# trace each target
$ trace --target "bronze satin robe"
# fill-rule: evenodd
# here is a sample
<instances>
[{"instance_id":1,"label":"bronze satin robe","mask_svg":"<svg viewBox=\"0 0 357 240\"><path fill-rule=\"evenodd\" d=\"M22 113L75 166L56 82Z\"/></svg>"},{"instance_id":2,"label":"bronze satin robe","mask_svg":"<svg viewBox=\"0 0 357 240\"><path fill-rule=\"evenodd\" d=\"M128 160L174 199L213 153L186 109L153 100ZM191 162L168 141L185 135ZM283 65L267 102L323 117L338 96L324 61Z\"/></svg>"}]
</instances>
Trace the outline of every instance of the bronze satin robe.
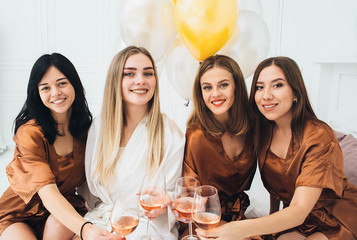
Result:
<instances>
[{"instance_id":1,"label":"bronze satin robe","mask_svg":"<svg viewBox=\"0 0 357 240\"><path fill-rule=\"evenodd\" d=\"M47 140L44 136L39 126L35 124L34 120L30 120L20 127L14 137L16 145L14 153L14 158L7 167L6 170L10 185L0 199L0 234L11 224L17 222L25 222L31 226L36 231L37 237L42 238L42 233L45 221L49 215L37 193L39 189L48 184L56 184L62 194L82 216L86 211L83 199L79 196L75 194L75 188L85 181L84 163L86 135L78 139L74 139L73 146L73 152L65 156L58 156L53 146Z\"/></svg>"},{"instance_id":2,"label":"bronze satin robe","mask_svg":"<svg viewBox=\"0 0 357 240\"><path fill-rule=\"evenodd\" d=\"M186 134L186 141L184 162L183 171L183 176L193 176L199 181L201 185L212 185L218 189L222 210L222 219L226 221L236 220L244 218L244 213L249 204L249 198L244 191L249 190L256 168L256 160L253 155L253 151L251 146L246 146L240 154L233 160L228 157L224 150L220 137L214 137L205 135L199 126L191 129L187 129Z\"/></svg>"},{"instance_id":3,"label":"bronze satin robe","mask_svg":"<svg viewBox=\"0 0 357 240\"><path fill-rule=\"evenodd\" d=\"M316 231L323 232L329 239L338 240L355 240L357 236L357 189L353 184L349 183L344 174L344 168L343 155L341 149L332 129L327 125L323 123L317 123L307 122L301 143L299 144L296 138L292 138L287 154L285 159L280 158L270 151L270 146L266 147L258 159L262 180L267 190L276 198L284 202L284 206L288 206L292 199L296 187L303 186L323 188L321 196L311 212L308 216L303 224L294 229L307 236Z\"/></svg>"}]
</instances>

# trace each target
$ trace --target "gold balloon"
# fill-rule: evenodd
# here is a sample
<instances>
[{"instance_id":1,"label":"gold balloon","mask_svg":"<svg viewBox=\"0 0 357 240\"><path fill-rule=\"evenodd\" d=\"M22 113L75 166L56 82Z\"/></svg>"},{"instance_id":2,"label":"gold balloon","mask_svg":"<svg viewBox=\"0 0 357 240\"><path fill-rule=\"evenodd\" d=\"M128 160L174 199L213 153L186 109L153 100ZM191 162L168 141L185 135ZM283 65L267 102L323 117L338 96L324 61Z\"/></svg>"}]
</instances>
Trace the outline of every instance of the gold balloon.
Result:
<instances>
[{"instance_id":1,"label":"gold balloon","mask_svg":"<svg viewBox=\"0 0 357 240\"><path fill-rule=\"evenodd\" d=\"M237 0L180 0L176 2L175 9L175 25L179 36L194 58L201 61L214 54L220 50L232 35L236 27L238 16L238 11Z\"/></svg>"}]
</instances>

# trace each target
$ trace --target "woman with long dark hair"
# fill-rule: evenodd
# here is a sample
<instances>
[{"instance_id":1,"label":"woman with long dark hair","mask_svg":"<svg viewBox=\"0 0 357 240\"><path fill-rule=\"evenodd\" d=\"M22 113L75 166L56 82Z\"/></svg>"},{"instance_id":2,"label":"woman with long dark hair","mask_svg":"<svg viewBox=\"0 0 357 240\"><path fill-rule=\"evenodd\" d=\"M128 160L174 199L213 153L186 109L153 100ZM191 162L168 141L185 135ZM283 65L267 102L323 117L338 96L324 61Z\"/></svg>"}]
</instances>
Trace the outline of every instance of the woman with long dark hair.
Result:
<instances>
[{"instance_id":1,"label":"woman with long dark hair","mask_svg":"<svg viewBox=\"0 0 357 240\"><path fill-rule=\"evenodd\" d=\"M71 62L61 54L55 53L42 55L35 63L32 69L28 85L26 102L15 120L14 140L16 144L13 161L7 166L6 171L11 186L6 190L0 199L0 240L23 239L72 239L75 233L83 239L118 239L116 236L104 230L88 224L82 216L87 211L83 200L76 192L76 188L85 181L84 161L87 133L92 121L92 116L89 110L81 81L75 68Z\"/></svg>"}]
</instances>

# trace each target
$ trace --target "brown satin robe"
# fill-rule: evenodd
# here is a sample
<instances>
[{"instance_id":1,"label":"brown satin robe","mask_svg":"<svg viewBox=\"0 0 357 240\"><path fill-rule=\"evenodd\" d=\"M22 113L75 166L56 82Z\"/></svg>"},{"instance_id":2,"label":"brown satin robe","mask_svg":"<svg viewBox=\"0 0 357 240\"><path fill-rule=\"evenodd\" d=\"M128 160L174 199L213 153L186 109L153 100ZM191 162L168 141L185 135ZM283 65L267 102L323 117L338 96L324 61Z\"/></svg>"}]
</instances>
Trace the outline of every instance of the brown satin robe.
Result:
<instances>
[{"instance_id":1,"label":"brown satin robe","mask_svg":"<svg viewBox=\"0 0 357 240\"><path fill-rule=\"evenodd\" d=\"M292 199L296 187L303 186L323 188L321 196L311 212L308 216L303 224L294 229L306 236L308 236L317 231L324 233L330 240L353 240L357 239L357 189L353 184L349 183L344 174L344 168L343 155L341 149L332 129L327 125L323 123L317 123L307 122L301 143L293 136L287 154L286 159L282 159L270 151L270 147L268 145L259 157L258 161L263 183L269 192L276 198L284 202L284 206L288 206Z\"/></svg>"},{"instance_id":2,"label":"brown satin robe","mask_svg":"<svg viewBox=\"0 0 357 240\"><path fill-rule=\"evenodd\" d=\"M222 220L229 221L241 219L244 217L244 213L249 204L249 199L247 195L244 191L249 190L256 168L256 161L253 155L251 146L246 146L240 154L233 160L228 157L224 150L220 137L213 137L204 134L199 125L194 128L186 130L186 141L184 162L183 171L183 176L193 176L199 181L201 185L212 185L218 189L222 210Z\"/></svg>"},{"instance_id":3,"label":"brown satin robe","mask_svg":"<svg viewBox=\"0 0 357 240\"><path fill-rule=\"evenodd\" d=\"M6 170L10 185L0 198L0 234L11 224L17 222L25 222L31 226L36 231L37 237L41 239L44 225L49 213L43 205L37 193L39 189L48 184L56 184L62 194L82 216L86 211L83 199L78 195L75 194L75 188L85 181L84 163L86 135L78 139L74 139L73 148L73 152L65 156L59 156L55 151L54 146L49 144L41 131L41 128L31 119L25 124L18 129L14 139L16 145L14 153L14 158L7 167Z\"/></svg>"}]
</instances>

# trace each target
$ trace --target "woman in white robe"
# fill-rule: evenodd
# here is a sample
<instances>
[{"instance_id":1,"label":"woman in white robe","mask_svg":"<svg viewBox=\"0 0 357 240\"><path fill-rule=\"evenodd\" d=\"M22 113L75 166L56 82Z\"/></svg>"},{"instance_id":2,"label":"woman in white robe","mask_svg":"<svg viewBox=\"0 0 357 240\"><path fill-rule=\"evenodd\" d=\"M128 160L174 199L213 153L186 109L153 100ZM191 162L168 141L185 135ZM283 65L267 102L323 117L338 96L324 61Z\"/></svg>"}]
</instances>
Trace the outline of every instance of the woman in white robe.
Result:
<instances>
[{"instance_id":1,"label":"woman in white robe","mask_svg":"<svg viewBox=\"0 0 357 240\"><path fill-rule=\"evenodd\" d=\"M181 176L185 139L184 135L173 121L160 112L157 75L154 62L150 54L144 48L130 47L124 49L115 56L110 66L106 82L102 109L101 118L95 118L89 131L86 149L86 156L85 165L87 182L91 194L99 199L95 202L87 198L89 206L93 207L84 217L94 224L110 230L110 215L115 201L118 197L128 205L137 205L137 197L144 174L150 172L154 173L159 170L166 176L167 191L171 195L174 191L176 179ZM160 239L168 240L178 238L178 225L171 211L166 211L150 222L149 233L153 240ZM138 227L133 233L127 236L128 240L137 239L146 233L147 218L141 215ZM155 212L151 217L156 217Z\"/></svg>"}]
</instances>

